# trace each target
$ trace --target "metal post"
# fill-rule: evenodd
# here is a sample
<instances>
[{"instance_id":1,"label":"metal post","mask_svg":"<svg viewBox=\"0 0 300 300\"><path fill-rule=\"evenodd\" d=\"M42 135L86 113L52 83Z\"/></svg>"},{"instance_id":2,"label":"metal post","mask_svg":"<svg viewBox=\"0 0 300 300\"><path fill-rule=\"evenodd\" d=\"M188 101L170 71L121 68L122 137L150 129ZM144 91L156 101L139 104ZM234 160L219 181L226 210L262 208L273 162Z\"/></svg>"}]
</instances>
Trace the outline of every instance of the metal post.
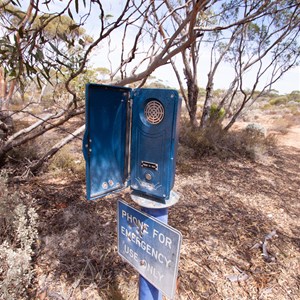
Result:
<instances>
[{"instance_id":1,"label":"metal post","mask_svg":"<svg viewBox=\"0 0 300 300\"><path fill-rule=\"evenodd\" d=\"M162 298L162 293L156 288L148 281L142 276L140 274L139 279L139 300L161 300ZM141 210L146 213L156 218L162 222L167 224L168 222L168 208L156 209L149 208L145 207L141 207Z\"/></svg>"},{"instance_id":2,"label":"metal post","mask_svg":"<svg viewBox=\"0 0 300 300\"><path fill-rule=\"evenodd\" d=\"M167 203L160 203L155 200L148 197L147 198L133 192L131 195L132 200L140 206L142 211L153 217L166 224L168 223L168 207L175 205L179 200L180 196L175 192L171 190L169 199L165 201ZM156 288L148 281L144 277L140 275L139 278L139 300L162 300L162 293Z\"/></svg>"}]
</instances>

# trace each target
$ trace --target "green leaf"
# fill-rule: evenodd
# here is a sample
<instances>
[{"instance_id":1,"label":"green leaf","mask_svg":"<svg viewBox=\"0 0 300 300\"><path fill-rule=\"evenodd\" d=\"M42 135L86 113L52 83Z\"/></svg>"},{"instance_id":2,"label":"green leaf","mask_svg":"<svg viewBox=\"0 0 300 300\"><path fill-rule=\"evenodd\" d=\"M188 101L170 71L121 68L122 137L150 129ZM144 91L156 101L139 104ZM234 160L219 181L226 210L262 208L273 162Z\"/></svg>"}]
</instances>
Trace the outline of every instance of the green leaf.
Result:
<instances>
[{"instance_id":1,"label":"green leaf","mask_svg":"<svg viewBox=\"0 0 300 300\"><path fill-rule=\"evenodd\" d=\"M44 60L44 56L42 51L39 49L37 49L36 56L37 60L41 61Z\"/></svg>"},{"instance_id":2,"label":"green leaf","mask_svg":"<svg viewBox=\"0 0 300 300\"><path fill-rule=\"evenodd\" d=\"M23 38L24 37L23 32L23 27L21 27L23 26L19 27L18 31L20 38Z\"/></svg>"},{"instance_id":3,"label":"green leaf","mask_svg":"<svg viewBox=\"0 0 300 300\"><path fill-rule=\"evenodd\" d=\"M37 78L38 85L41 90L42 88L42 86L41 81L39 77L39 76L38 74L36 78Z\"/></svg>"},{"instance_id":4,"label":"green leaf","mask_svg":"<svg viewBox=\"0 0 300 300\"><path fill-rule=\"evenodd\" d=\"M29 76L30 78L30 66L26 61L25 65L28 78Z\"/></svg>"},{"instance_id":5,"label":"green leaf","mask_svg":"<svg viewBox=\"0 0 300 300\"><path fill-rule=\"evenodd\" d=\"M16 77L16 71L17 70L13 69L9 72L9 76L12 77Z\"/></svg>"},{"instance_id":6,"label":"green leaf","mask_svg":"<svg viewBox=\"0 0 300 300\"><path fill-rule=\"evenodd\" d=\"M84 40L80 38L79 41L78 41L81 46L85 46L85 41Z\"/></svg>"},{"instance_id":7,"label":"green leaf","mask_svg":"<svg viewBox=\"0 0 300 300\"><path fill-rule=\"evenodd\" d=\"M45 78L49 81L50 81L50 69L43 65L44 66L42 66L45 73L46 74L42 73Z\"/></svg>"},{"instance_id":8,"label":"green leaf","mask_svg":"<svg viewBox=\"0 0 300 300\"><path fill-rule=\"evenodd\" d=\"M48 83L51 83L49 84L53 86L53 84L52 84L50 76L49 76L43 72L39 73L45 78Z\"/></svg>"},{"instance_id":9,"label":"green leaf","mask_svg":"<svg viewBox=\"0 0 300 300\"><path fill-rule=\"evenodd\" d=\"M70 9L68 9L68 13L71 19L74 20L73 17L73 16Z\"/></svg>"},{"instance_id":10,"label":"green leaf","mask_svg":"<svg viewBox=\"0 0 300 300\"><path fill-rule=\"evenodd\" d=\"M54 51L59 54L60 54L60 52L58 48L53 44L49 41L49 44Z\"/></svg>"},{"instance_id":11,"label":"green leaf","mask_svg":"<svg viewBox=\"0 0 300 300\"><path fill-rule=\"evenodd\" d=\"M80 12L79 11L79 5L78 0L75 0L75 5L76 13Z\"/></svg>"},{"instance_id":12,"label":"green leaf","mask_svg":"<svg viewBox=\"0 0 300 300\"><path fill-rule=\"evenodd\" d=\"M16 34L14 34L14 41L17 46L18 42L17 39L18 41Z\"/></svg>"},{"instance_id":13,"label":"green leaf","mask_svg":"<svg viewBox=\"0 0 300 300\"><path fill-rule=\"evenodd\" d=\"M19 0L14 1L12 0L11 1L11 3L16 6L19 5L17 6L21 6L21 5L19 1Z\"/></svg>"}]
</instances>

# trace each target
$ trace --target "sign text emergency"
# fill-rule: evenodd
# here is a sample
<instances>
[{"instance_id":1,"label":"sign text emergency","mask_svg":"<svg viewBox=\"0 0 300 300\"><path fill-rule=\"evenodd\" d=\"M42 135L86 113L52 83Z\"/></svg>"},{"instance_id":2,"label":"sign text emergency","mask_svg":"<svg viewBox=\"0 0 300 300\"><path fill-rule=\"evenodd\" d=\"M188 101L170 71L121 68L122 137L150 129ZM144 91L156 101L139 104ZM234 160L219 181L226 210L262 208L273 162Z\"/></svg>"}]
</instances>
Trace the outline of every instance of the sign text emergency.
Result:
<instances>
[{"instance_id":1,"label":"sign text emergency","mask_svg":"<svg viewBox=\"0 0 300 300\"><path fill-rule=\"evenodd\" d=\"M175 293L178 268L178 263L182 236L180 232L166 224L159 221L153 217L139 211L121 201L118 201L118 249L119 255L132 265L138 272L158 289L162 291L167 297L172 298Z\"/></svg>"}]
</instances>

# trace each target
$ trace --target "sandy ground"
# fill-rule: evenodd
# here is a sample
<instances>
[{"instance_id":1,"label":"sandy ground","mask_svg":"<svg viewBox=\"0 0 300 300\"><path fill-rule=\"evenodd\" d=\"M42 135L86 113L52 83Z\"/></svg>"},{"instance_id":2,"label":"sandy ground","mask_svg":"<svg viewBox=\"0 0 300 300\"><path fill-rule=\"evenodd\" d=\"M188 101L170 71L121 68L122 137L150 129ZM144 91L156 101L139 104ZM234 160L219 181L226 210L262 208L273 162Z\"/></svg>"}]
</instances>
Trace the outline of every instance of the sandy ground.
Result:
<instances>
[{"instance_id":1,"label":"sandy ground","mask_svg":"<svg viewBox=\"0 0 300 300\"><path fill-rule=\"evenodd\" d=\"M289 128L288 132L279 139L278 140L279 144L285 146L290 147L294 147L298 149L300 149L300 127L299 125L297 126L293 126Z\"/></svg>"}]
</instances>

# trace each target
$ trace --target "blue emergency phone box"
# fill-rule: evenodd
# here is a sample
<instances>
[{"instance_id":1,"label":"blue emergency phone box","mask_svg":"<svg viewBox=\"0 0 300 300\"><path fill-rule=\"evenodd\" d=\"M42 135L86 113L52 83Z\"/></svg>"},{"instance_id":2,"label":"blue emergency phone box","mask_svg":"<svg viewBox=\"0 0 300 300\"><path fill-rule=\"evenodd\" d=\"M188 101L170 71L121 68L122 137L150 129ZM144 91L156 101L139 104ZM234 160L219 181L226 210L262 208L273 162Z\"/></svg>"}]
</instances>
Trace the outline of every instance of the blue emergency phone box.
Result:
<instances>
[{"instance_id":1,"label":"blue emergency phone box","mask_svg":"<svg viewBox=\"0 0 300 300\"><path fill-rule=\"evenodd\" d=\"M130 186L134 193L164 203L169 197L174 184L176 156L178 139L178 129L180 113L181 100L176 90L164 89L150 89L144 88L134 89L122 87L94 84L87 84L86 89L86 129L83 141L83 151L86 162L86 187L88 200L96 199L125 187Z\"/></svg>"}]
</instances>

